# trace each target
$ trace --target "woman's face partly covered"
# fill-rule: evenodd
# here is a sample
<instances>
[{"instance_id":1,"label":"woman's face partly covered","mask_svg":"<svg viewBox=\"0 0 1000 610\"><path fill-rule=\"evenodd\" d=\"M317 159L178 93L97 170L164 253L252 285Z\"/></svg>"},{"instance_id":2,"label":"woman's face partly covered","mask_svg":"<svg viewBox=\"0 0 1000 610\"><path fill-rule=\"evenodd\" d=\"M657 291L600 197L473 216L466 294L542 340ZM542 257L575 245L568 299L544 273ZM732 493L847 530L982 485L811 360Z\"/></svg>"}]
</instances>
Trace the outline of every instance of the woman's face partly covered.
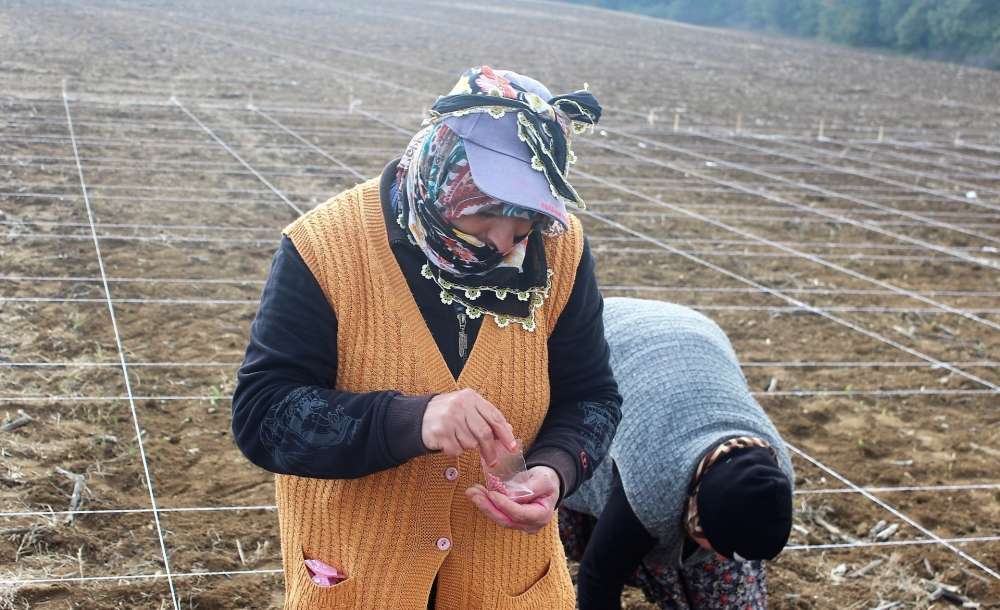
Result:
<instances>
[{"instance_id":1,"label":"woman's face partly covered","mask_svg":"<svg viewBox=\"0 0 1000 610\"><path fill-rule=\"evenodd\" d=\"M455 218L451 221L453 226L464 238L473 243L477 242L492 247L502 254L506 254L530 233L536 221L532 219L499 215L488 208L476 213L463 215Z\"/></svg>"}]
</instances>

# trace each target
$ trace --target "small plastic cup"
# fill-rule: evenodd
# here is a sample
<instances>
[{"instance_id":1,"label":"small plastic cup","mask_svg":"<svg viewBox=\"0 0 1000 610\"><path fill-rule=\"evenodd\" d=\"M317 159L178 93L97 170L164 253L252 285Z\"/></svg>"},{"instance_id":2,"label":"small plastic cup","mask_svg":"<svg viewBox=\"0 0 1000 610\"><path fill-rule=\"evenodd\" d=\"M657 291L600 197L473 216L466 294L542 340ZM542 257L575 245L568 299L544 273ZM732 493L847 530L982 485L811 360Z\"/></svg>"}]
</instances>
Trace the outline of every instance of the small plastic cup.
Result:
<instances>
[{"instance_id":1,"label":"small plastic cup","mask_svg":"<svg viewBox=\"0 0 1000 610\"><path fill-rule=\"evenodd\" d=\"M523 498L533 495L532 489L525 484L528 478L526 465L523 454L523 445L521 440L517 438L515 451L509 451L505 448L498 445L498 458L495 466L490 467L481 458L486 480L486 489L493 491L498 491L513 499Z\"/></svg>"}]
</instances>

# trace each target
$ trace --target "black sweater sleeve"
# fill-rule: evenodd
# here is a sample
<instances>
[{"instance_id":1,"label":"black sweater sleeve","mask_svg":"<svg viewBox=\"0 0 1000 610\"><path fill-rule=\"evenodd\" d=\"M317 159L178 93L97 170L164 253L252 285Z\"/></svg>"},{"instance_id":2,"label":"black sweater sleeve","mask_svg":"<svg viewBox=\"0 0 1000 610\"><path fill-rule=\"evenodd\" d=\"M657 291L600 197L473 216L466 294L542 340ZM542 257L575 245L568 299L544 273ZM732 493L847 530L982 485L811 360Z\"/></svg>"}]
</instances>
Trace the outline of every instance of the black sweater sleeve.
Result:
<instances>
[{"instance_id":1,"label":"black sweater sleeve","mask_svg":"<svg viewBox=\"0 0 1000 610\"><path fill-rule=\"evenodd\" d=\"M572 293L548 341L551 396L550 407L537 438L525 459L529 466L548 465L559 473L562 484L561 498L566 497L591 476L595 468L606 456L621 416L621 397L609 362L610 350L604 335L603 317L603 299L597 285L594 260L590 252L589 243L585 242Z\"/></svg>"},{"instance_id":2,"label":"black sweater sleeve","mask_svg":"<svg viewBox=\"0 0 1000 610\"><path fill-rule=\"evenodd\" d=\"M429 396L408 397L391 390L361 393L334 390L337 367L337 318L317 282L289 239L284 237L275 255L251 331L245 358L239 372L232 407L232 427L236 443L249 461L271 472L319 478L356 478L396 466L427 451L421 440L420 427Z\"/></svg>"}]
</instances>

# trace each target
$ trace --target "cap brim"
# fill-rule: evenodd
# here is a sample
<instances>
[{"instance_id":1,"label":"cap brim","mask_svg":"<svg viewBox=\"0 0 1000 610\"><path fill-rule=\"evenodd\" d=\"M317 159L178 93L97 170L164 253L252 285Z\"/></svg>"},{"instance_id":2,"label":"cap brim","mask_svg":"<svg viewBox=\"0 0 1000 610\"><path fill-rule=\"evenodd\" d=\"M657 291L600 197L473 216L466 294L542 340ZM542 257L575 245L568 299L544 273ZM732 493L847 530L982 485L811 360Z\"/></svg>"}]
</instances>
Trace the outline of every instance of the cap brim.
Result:
<instances>
[{"instance_id":1,"label":"cap brim","mask_svg":"<svg viewBox=\"0 0 1000 610\"><path fill-rule=\"evenodd\" d=\"M530 164L531 152L527 145L517 137L516 113L510 112L497 120L485 113L475 113L459 117L448 117L444 123L462 138L468 158L473 180L479 189L490 196L508 203L539 212L556 220L567 228L569 223L565 205L553 195L547 179L543 173L532 168Z\"/></svg>"},{"instance_id":2,"label":"cap brim","mask_svg":"<svg viewBox=\"0 0 1000 610\"><path fill-rule=\"evenodd\" d=\"M489 196L517 206L539 212L560 222L564 227L568 227L568 218L565 205L552 195L549 183L543 173L532 168L529 162L489 149L474 142L466 140L465 145L473 180L478 188Z\"/></svg>"}]
</instances>

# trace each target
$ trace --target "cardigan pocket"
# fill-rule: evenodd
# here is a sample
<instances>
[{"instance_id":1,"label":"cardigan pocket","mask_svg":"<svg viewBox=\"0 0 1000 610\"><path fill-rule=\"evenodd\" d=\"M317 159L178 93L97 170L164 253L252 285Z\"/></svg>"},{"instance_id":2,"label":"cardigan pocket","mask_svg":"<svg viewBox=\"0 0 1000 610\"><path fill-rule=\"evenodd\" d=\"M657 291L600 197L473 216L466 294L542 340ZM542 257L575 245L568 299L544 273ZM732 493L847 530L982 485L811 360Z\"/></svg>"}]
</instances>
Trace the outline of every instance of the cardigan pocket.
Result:
<instances>
[{"instance_id":1,"label":"cardigan pocket","mask_svg":"<svg viewBox=\"0 0 1000 610\"><path fill-rule=\"evenodd\" d=\"M304 553L300 549L295 555L296 559L289 582L289 588L286 592L284 610L329 610L353 607L357 586L357 579L352 575L334 585L328 586L322 586L315 583L305 563Z\"/></svg>"},{"instance_id":2,"label":"cardigan pocket","mask_svg":"<svg viewBox=\"0 0 1000 610\"><path fill-rule=\"evenodd\" d=\"M563 598L558 576L558 569L553 567L551 560L547 565L544 574L524 592L513 597L501 592L497 610L519 610L558 609L567 604Z\"/></svg>"}]
</instances>

